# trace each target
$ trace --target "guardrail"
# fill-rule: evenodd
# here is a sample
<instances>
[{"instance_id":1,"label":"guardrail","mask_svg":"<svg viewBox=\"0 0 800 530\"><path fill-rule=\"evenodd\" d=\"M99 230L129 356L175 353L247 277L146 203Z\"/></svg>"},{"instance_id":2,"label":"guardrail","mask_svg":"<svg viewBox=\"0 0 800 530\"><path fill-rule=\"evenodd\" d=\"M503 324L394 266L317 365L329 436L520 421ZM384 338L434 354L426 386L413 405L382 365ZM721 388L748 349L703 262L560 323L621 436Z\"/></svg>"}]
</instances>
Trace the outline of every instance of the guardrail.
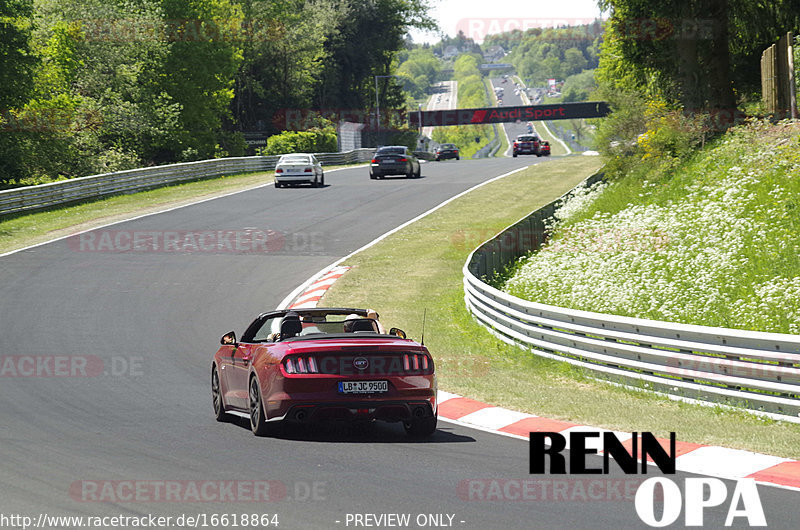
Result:
<instances>
[{"instance_id":1,"label":"guardrail","mask_svg":"<svg viewBox=\"0 0 800 530\"><path fill-rule=\"evenodd\" d=\"M482 280L492 277L530 250L537 249L546 239L545 221L553 215L559 201L555 201L515 224L482 245L471 254L463 268L463 276L466 306L476 319L502 340L529 349L535 354L561 360L584 367L609 380L682 397L725 404L778 415L783 419L800 423L800 336L671 323L561 308L520 299L498 290ZM595 174L589 182L600 178Z\"/></svg>"},{"instance_id":2,"label":"guardrail","mask_svg":"<svg viewBox=\"0 0 800 530\"><path fill-rule=\"evenodd\" d=\"M280 156L252 156L216 159L135 169L77 178L40 185L0 191L0 216L45 208L57 205L116 194L129 193L180 182L248 172L266 171L273 170ZM374 152L370 147L341 153L319 153L315 155L323 165L334 165L368 161Z\"/></svg>"}]
</instances>

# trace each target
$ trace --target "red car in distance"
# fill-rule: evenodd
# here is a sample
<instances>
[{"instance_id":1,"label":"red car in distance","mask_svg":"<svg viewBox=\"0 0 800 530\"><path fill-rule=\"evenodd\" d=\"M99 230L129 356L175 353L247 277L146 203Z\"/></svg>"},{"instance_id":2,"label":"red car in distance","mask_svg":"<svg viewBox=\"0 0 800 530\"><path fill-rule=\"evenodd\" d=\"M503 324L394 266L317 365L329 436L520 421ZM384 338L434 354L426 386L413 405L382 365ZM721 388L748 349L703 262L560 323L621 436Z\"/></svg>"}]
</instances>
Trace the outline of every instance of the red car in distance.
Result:
<instances>
[{"instance_id":1,"label":"red car in distance","mask_svg":"<svg viewBox=\"0 0 800 530\"><path fill-rule=\"evenodd\" d=\"M433 359L425 346L406 338L402 330L394 328L388 333L382 333L377 321L367 317L367 310L347 308L279 309L261 314L252 322L238 341L233 330L223 336L211 366L211 386L214 410L217 420L224 421L231 415L248 418L253 432L260 437L275 431L283 422L304 423L332 420L402 422L408 435L429 436L435 432L437 421L437 386Z\"/></svg>"},{"instance_id":2,"label":"red car in distance","mask_svg":"<svg viewBox=\"0 0 800 530\"><path fill-rule=\"evenodd\" d=\"M538 156L542 156L540 149L540 138L534 134L527 134L523 135L519 135L512 144L512 156L516 157L520 154L534 154Z\"/></svg>"},{"instance_id":3,"label":"red car in distance","mask_svg":"<svg viewBox=\"0 0 800 530\"><path fill-rule=\"evenodd\" d=\"M550 156L551 152L551 150L549 142L545 141L540 141L539 150L539 155L542 156Z\"/></svg>"}]
</instances>

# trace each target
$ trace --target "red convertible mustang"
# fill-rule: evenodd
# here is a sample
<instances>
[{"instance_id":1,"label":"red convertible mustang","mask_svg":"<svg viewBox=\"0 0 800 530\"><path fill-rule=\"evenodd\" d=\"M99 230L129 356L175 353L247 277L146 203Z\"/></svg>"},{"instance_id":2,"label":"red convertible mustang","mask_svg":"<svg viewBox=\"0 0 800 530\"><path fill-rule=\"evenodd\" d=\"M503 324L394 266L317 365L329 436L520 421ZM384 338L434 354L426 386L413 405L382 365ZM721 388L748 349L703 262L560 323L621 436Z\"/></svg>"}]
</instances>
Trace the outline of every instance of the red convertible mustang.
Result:
<instances>
[{"instance_id":1,"label":"red convertible mustang","mask_svg":"<svg viewBox=\"0 0 800 530\"><path fill-rule=\"evenodd\" d=\"M229 414L249 418L252 431L259 436L267 435L283 422L303 423L330 420L375 421L402 422L408 434L415 436L429 436L437 429L437 386L433 360L425 346L406 338L403 331L393 327L387 334L377 321L368 317L368 310L345 308L316 308L273 311L261 314L252 322L238 341L233 331L224 335L211 367L211 387L215 414L218 421L225 421Z\"/></svg>"}]
</instances>

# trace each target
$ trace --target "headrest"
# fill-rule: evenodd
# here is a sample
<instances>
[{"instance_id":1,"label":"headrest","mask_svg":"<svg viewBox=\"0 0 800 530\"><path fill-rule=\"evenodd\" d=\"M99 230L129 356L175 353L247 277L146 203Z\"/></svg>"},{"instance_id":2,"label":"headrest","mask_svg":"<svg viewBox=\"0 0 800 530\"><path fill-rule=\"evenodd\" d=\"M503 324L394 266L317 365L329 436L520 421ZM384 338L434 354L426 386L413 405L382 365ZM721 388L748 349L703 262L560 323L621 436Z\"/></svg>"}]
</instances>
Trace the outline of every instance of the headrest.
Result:
<instances>
[{"instance_id":1,"label":"headrest","mask_svg":"<svg viewBox=\"0 0 800 530\"><path fill-rule=\"evenodd\" d=\"M366 331L375 332L376 330L373 321L370 319L361 319L352 321L352 332L362 331Z\"/></svg>"},{"instance_id":2,"label":"headrest","mask_svg":"<svg viewBox=\"0 0 800 530\"><path fill-rule=\"evenodd\" d=\"M283 338L295 336L302 331L302 324L297 313L290 312L285 315L281 323L280 331Z\"/></svg>"}]
</instances>

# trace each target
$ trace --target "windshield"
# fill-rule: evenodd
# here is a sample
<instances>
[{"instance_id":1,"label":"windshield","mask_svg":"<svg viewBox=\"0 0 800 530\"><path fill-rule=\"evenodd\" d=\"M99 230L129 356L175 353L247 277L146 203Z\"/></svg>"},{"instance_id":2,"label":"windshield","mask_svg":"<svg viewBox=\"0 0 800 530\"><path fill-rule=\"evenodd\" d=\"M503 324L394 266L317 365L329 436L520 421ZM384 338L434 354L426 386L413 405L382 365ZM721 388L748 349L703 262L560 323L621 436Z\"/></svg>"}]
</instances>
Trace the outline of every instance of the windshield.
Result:
<instances>
[{"instance_id":1,"label":"windshield","mask_svg":"<svg viewBox=\"0 0 800 530\"><path fill-rule=\"evenodd\" d=\"M376 154L405 154L405 147L384 147L378 149Z\"/></svg>"},{"instance_id":2,"label":"windshield","mask_svg":"<svg viewBox=\"0 0 800 530\"><path fill-rule=\"evenodd\" d=\"M282 156L278 163L281 164L306 164L310 163L310 157L307 155L292 155L288 156Z\"/></svg>"}]
</instances>

